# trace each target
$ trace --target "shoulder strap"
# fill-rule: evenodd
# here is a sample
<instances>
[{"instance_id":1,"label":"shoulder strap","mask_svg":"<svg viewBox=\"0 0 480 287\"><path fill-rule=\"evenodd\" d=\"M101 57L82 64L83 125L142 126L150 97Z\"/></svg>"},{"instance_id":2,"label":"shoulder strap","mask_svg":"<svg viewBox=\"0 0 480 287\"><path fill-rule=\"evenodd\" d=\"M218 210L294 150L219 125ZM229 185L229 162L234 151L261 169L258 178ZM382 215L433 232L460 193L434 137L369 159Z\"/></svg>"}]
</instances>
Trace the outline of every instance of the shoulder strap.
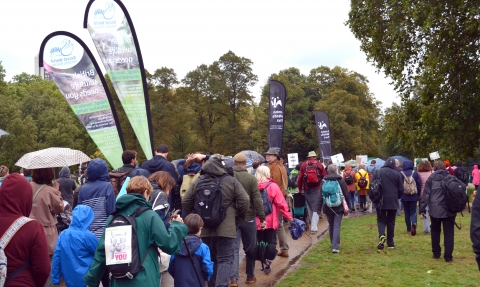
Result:
<instances>
[{"instance_id":1,"label":"shoulder strap","mask_svg":"<svg viewBox=\"0 0 480 287\"><path fill-rule=\"evenodd\" d=\"M282 170L279 164L278 163L274 163L278 166L282 181L282 182L284 189L284 190L288 190L287 189L283 176ZM283 191L282 192L283 194Z\"/></svg>"},{"instance_id":2,"label":"shoulder strap","mask_svg":"<svg viewBox=\"0 0 480 287\"><path fill-rule=\"evenodd\" d=\"M405 172L401 171L400 172L404 177L404 178L408 180L408 177L403 173ZM413 175L413 174L412 173L412 175Z\"/></svg>"},{"instance_id":3,"label":"shoulder strap","mask_svg":"<svg viewBox=\"0 0 480 287\"><path fill-rule=\"evenodd\" d=\"M11 239L22 226L28 222L32 220L32 219L25 217L20 217L12 223L5 233L3 235L0 240L0 247L1 249L5 249Z\"/></svg>"},{"instance_id":4,"label":"shoulder strap","mask_svg":"<svg viewBox=\"0 0 480 287\"><path fill-rule=\"evenodd\" d=\"M161 190L160 190L156 197L152 206L152 209L156 207L155 206L156 202L161 194L161 193L165 193Z\"/></svg>"},{"instance_id":5,"label":"shoulder strap","mask_svg":"<svg viewBox=\"0 0 480 287\"><path fill-rule=\"evenodd\" d=\"M263 190L267 190L268 192L268 189L267 189L272 182L273 181L269 181L267 185L265 186Z\"/></svg>"},{"instance_id":6,"label":"shoulder strap","mask_svg":"<svg viewBox=\"0 0 480 287\"><path fill-rule=\"evenodd\" d=\"M151 208L146 206L142 206L135 209L135 211L129 216L133 217L137 217L142 213L147 210L151 210Z\"/></svg>"},{"instance_id":7,"label":"shoulder strap","mask_svg":"<svg viewBox=\"0 0 480 287\"><path fill-rule=\"evenodd\" d=\"M31 202L35 202L35 200L39 193L46 185L47 184L44 184L40 186L36 191L33 197L33 201Z\"/></svg>"}]
</instances>

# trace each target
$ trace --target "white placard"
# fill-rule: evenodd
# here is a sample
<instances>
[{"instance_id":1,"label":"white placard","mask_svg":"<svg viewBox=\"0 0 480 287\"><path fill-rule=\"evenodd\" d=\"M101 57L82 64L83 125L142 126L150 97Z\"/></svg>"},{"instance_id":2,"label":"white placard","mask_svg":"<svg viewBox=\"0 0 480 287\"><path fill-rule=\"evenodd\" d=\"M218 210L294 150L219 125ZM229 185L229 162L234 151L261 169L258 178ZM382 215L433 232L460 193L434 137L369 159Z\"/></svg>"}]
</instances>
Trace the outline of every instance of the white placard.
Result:
<instances>
[{"instance_id":1,"label":"white placard","mask_svg":"<svg viewBox=\"0 0 480 287\"><path fill-rule=\"evenodd\" d=\"M435 160L440 158L440 156L438 152L438 151L430 153L429 152L429 156L431 160Z\"/></svg>"},{"instance_id":2,"label":"white placard","mask_svg":"<svg viewBox=\"0 0 480 287\"><path fill-rule=\"evenodd\" d=\"M288 167L291 168L295 168L295 167L299 162L298 153L292 153L287 155L288 157Z\"/></svg>"},{"instance_id":3,"label":"white placard","mask_svg":"<svg viewBox=\"0 0 480 287\"><path fill-rule=\"evenodd\" d=\"M132 240L132 226L130 225L123 226L109 227L105 229L105 247L106 265L111 265L127 263L131 263L132 257L132 248L131 244Z\"/></svg>"},{"instance_id":4,"label":"white placard","mask_svg":"<svg viewBox=\"0 0 480 287\"><path fill-rule=\"evenodd\" d=\"M344 162L344 158L342 153L341 153L331 156L332 163L334 164L338 164Z\"/></svg>"},{"instance_id":5,"label":"white placard","mask_svg":"<svg viewBox=\"0 0 480 287\"><path fill-rule=\"evenodd\" d=\"M357 155L356 157L356 161L357 167L359 164L363 164L366 165L368 163L368 159L367 155Z\"/></svg>"}]
</instances>

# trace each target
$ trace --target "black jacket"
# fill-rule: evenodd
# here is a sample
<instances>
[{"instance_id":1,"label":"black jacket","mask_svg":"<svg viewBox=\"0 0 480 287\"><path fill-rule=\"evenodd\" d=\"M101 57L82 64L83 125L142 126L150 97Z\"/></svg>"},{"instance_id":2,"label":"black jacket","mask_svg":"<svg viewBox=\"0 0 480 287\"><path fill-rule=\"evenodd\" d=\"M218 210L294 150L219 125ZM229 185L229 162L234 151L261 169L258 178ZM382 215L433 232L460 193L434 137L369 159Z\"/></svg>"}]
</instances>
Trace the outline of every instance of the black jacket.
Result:
<instances>
[{"instance_id":1,"label":"black jacket","mask_svg":"<svg viewBox=\"0 0 480 287\"><path fill-rule=\"evenodd\" d=\"M398 200L403 196L404 190L403 179L401 173L396 170L395 164L395 160L392 158L388 158L385 163L383 167L378 170L378 173L372 174L372 181L377 175L380 177L382 186L383 203L379 208L386 210L395 210L399 208L399 204Z\"/></svg>"},{"instance_id":2,"label":"black jacket","mask_svg":"<svg viewBox=\"0 0 480 287\"><path fill-rule=\"evenodd\" d=\"M476 255L476 260L480 271L480 197L476 198L478 199L475 199L472 205L471 221L470 232L470 237L473 244L473 250ZM477 190L477 194L479 194L478 192Z\"/></svg>"},{"instance_id":3,"label":"black jacket","mask_svg":"<svg viewBox=\"0 0 480 287\"><path fill-rule=\"evenodd\" d=\"M322 187L325 179L326 180L337 180L339 183L344 197L347 201L349 199L349 195L347 186L343 179L341 175L335 174L329 174L325 176L321 182L320 189L319 198L318 202L317 213L321 214L323 203L324 205L322 194ZM342 203L340 206L334 207L329 207L327 206L323 207L323 212L326 214L343 214L344 212L344 208Z\"/></svg>"},{"instance_id":4,"label":"black jacket","mask_svg":"<svg viewBox=\"0 0 480 287\"><path fill-rule=\"evenodd\" d=\"M454 216L457 214L451 214L447 209L446 205L446 201L442 187L442 180L450 174L445 170L437 170L428 178L425 184L424 191L420 205L419 213L425 213L427 205L429 208L429 215L436 218L445 218Z\"/></svg>"}]
</instances>

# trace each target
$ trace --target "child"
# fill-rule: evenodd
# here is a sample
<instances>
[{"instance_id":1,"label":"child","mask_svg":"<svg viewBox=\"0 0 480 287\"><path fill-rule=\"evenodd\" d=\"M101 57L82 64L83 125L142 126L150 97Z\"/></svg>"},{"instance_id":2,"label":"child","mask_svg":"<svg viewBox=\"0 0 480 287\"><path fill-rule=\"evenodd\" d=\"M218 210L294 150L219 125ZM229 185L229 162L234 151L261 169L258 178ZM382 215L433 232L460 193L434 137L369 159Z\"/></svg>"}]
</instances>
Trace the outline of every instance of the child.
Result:
<instances>
[{"instance_id":1,"label":"child","mask_svg":"<svg viewBox=\"0 0 480 287\"><path fill-rule=\"evenodd\" d=\"M83 205L77 205L73 211L73 217L70 226L61 233L57 241L53 259L51 274L53 285L60 285L60 277L63 277L68 287L87 286L82 278L87 272L90 266L93 261L98 241L97 237L88 229L94 218L94 212L89 206Z\"/></svg>"},{"instance_id":2,"label":"child","mask_svg":"<svg viewBox=\"0 0 480 287\"><path fill-rule=\"evenodd\" d=\"M196 273L197 273L204 286L205 281L209 281L211 276L213 273L213 263L211 260L209 247L203 243L199 236L200 236L204 223L201 217L197 214L190 214L184 219L184 223L188 226L188 234L185 238L188 245L188 248L195 264ZM168 272L174 279L174 287L187 286L198 286L199 284L197 276L194 269L188 252L184 242L179 253L171 256Z\"/></svg>"}]
</instances>

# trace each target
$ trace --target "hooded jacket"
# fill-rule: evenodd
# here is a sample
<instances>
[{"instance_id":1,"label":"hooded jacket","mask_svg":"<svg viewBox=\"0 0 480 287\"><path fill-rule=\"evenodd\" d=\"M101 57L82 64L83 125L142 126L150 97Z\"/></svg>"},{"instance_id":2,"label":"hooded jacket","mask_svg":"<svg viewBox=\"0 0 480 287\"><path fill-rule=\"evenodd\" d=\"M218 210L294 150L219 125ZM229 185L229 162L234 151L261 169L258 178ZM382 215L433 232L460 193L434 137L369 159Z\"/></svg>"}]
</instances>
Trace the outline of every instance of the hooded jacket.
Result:
<instances>
[{"instance_id":1,"label":"hooded jacket","mask_svg":"<svg viewBox=\"0 0 480 287\"><path fill-rule=\"evenodd\" d=\"M395 158L390 157L386 161L383 167L378 170L378 174L381 180L383 201L381 206L379 208L386 210L396 210L399 208L399 204L398 199L400 199L404 192L404 188L402 175L396 169L395 162ZM373 180L377 175L376 173L372 175Z\"/></svg>"},{"instance_id":2,"label":"hooded jacket","mask_svg":"<svg viewBox=\"0 0 480 287\"><path fill-rule=\"evenodd\" d=\"M86 285L82 278L86 273L92 263L98 242L98 238L88 229L94 218L94 213L92 209L85 205L78 205L73 211L73 217L69 228L63 231L59 236L53 258L51 276L53 285L59 285L61 276L69 287L84 287Z\"/></svg>"},{"instance_id":3,"label":"hooded jacket","mask_svg":"<svg viewBox=\"0 0 480 287\"><path fill-rule=\"evenodd\" d=\"M198 281L189 256L185 243L183 243L180 252L171 256L168 272L174 279L174 287L193 286L198 286ZM188 235L185 239L187 243L189 250L192 255L198 275L206 281L209 281L213 271L214 264L211 260L210 250L208 246L202 242L200 238L195 235Z\"/></svg>"},{"instance_id":4,"label":"hooded jacket","mask_svg":"<svg viewBox=\"0 0 480 287\"><path fill-rule=\"evenodd\" d=\"M180 249L183 238L187 235L188 229L186 225L173 220L167 232L163 223L157 214L152 210L146 210L139 215L136 219L137 232L136 232L138 243L139 253L143 257L149 247L154 246L160 248L164 252L168 254L176 254ZM151 248L147 255L143 264L144 270L137 274L136 277L130 280L117 280L112 278L110 281L110 287L120 287L135 286L156 287L160 286L161 275L159 270L158 259L158 253L156 248ZM94 260L87 273L83 278L87 285L97 287L106 269L105 246L105 235L103 234L99 241L94 258ZM115 205L115 209L122 215L130 215L139 207L151 207L151 204L147 202L143 196L139 194L127 194L120 197ZM111 215L107 221L107 227L113 217Z\"/></svg>"},{"instance_id":5,"label":"hooded jacket","mask_svg":"<svg viewBox=\"0 0 480 287\"><path fill-rule=\"evenodd\" d=\"M92 224L90 225L90 229L98 239L102 236L108 216L114 211L115 205L115 196L113 187L109 182L109 174L108 167L105 161L97 158L92 160L88 166L87 171L87 182L80 190L78 197L78 205L86 205L92 208L94 212L94 218Z\"/></svg>"},{"instance_id":6,"label":"hooded jacket","mask_svg":"<svg viewBox=\"0 0 480 287\"><path fill-rule=\"evenodd\" d=\"M428 205L429 211L428 209L429 215L435 218L445 218L454 216L457 214L451 214L447 209L446 205L446 201L442 187L442 181L449 173L445 170L436 170L427 180L425 186L424 191L420 205L419 213L426 213L426 208Z\"/></svg>"},{"instance_id":7,"label":"hooded jacket","mask_svg":"<svg viewBox=\"0 0 480 287\"><path fill-rule=\"evenodd\" d=\"M73 204L73 192L76 188L75 182L74 181L70 176L70 171L68 167L63 167L60 172L59 175L60 178L56 180L59 184L59 189L63 200L67 201L72 207Z\"/></svg>"},{"instance_id":8,"label":"hooded jacket","mask_svg":"<svg viewBox=\"0 0 480 287\"><path fill-rule=\"evenodd\" d=\"M174 165L162 156L160 155L155 155L153 158L142 163L140 167L143 169L147 170L150 174L152 174L157 171L162 171L169 172L176 182L178 181L178 176Z\"/></svg>"},{"instance_id":9,"label":"hooded jacket","mask_svg":"<svg viewBox=\"0 0 480 287\"><path fill-rule=\"evenodd\" d=\"M292 215L289 211L289 208L285 199L279 187L273 180L266 190L269 198L272 203L272 213L266 216L265 220L266 222L266 230L271 228L276 230L279 226L279 211L283 215L286 220L289 221L292 219ZM265 189L265 188L271 179L266 180L268 181L260 182L258 184L258 188L261 189ZM259 218L257 215L256 222L257 230L261 230L261 223ZM263 202L262 207L263 209Z\"/></svg>"},{"instance_id":10,"label":"hooded jacket","mask_svg":"<svg viewBox=\"0 0 480 287\"><path fill-rule=\"evenodd\" d=\"M368 172L367 171L363 169L359 169L355 176L355 181L356 187L358 191L358 195L366 195L368 194L368 190L370 187L370 176ZM367 181L367 185L366 188L360 188L358 185L359 182L362 177L365 177Z\"/></svg>"},{"instance_id":11,"label":"hooded jacket","mask_svg":"<svg viewBox=\"0 0 480 287\"><path fill-rule=\"evenodd\" d=\"M472 183L475 185L480 185L480 170L478 169L478 165L475 164L473 167L472 174Z\"/></svg>"},{"instance_id":12,"label":"hooded jacket","mask_svg":"<svg viewBox=\"0 0 480 287\"><path fill-rule=\"evenodd\" d=\"M246 168L238 167L234 167L234 176L242 185L246 191L250 198L249 208L246 216L244 221L249 221L254 219L257 214L262 222L265 220L265 216L263 208L263 204L258 186L258 182L256 178L247 172Z\"/></svg>"},{"instance_id":13,"label":"hooded jacket","mask_svg":"<svg viewBox=\"0 0 480 287\"><path fill-rule=\"evenodd\" d=\"M351 184L347 184L347 188L349 192L355 192L356 190L356 180L357 182L356 174L352 169L352 168L350 164L346 164L345 166L345 170L343 174L343 178L344 182L347 175L348 174L350 174L353 180L353 183Z\"/></svg>"},{"instance_id":14,"label":"hooded jacket","mask_svg":"<svg viewBox=\"0 0 480 287\"><path fill-rule=\"evenodd\" d=\"M216 157L210 157L202 167L201 173L202 175L194 182L190 186L186 192L182 200L182 205L187 215L193 212L195 196L195 192L197 188L198 182L202 180L202 176L208 175L218 177L223 176L220 182L221 182L223 195L223 207L229 206L226 213L226 217L220 225L214 230L204 227L202 230L201 237L214 237L218 236L230 238L236 238L236 215L240 221L244 221L248 211L250 199L247 193L238 180L233 177L228 175L227 171L223 165L222 161Z\"/></svg>"},{"instance_id":15,"label":"hooded jacket","mask_svg":"<svg viewBox=\"0 0 480 287\"><path fill-rule=\"evenodd\" d=\"M478 199L473 201L472 207L470 231L470 237L473 244L473 250L476 255L476 261L479 269L480 271L480 199L479 201Z\"/></svg>"},{"instance_id":16,"label":"hooded jacket","mask_svg":"<svg viewBox=\"0 0 480 287\"><path fill-rule=\"evenodd\" d=\"M47 240L41 222L32 220L21 227L12 238L7 246L4 250L5 254L8 259L7 276L12 274L28 260L31 262L9 282L6 286L29 286L44 287L50 272L50 263ZM0 189L0 212L1 216L0 225L0 237L4 234L15 220L23 216L27 217L31 214L33 193L31 184L21 174L13 174L6 176Z\"/></svg>"},{"instance_id":17,"label":"hooded jacket","mask_svg":"<svg viewBox=\"0 0 480 287\"><path fill-rule=\"evenodd\" d=\"M323 208L323 212L326 214L344 214L344 210L343 203L336 207L333 207L323 206L324 204L322 193L322 187L325 180L333 180L338 181L339 185L340 185L341 191L345 200L348 200L349 196L347 186L343 179L341 175L335 174L327 174L322 181L321 185L320 186L320 191L317 209L317 211L320 215L322 211L322 206Z\"/></svg>"},{"instance_id":18,"label":"hooded jacket","mask_svg":"<svg viewBox=\"0 0 480 287\"><path fill-rule=\"evenodd\" d=\"M152 208L160 217L164 223L167 230L169 228L170 222L169 224L170 216L170 204L169 206L167 195L162 191L157 182L150 180L150 182L153 188L153 191L149 198L149 203L153 204L152 205Z\"/></svg>"},{"instance_id":19,"label":"hooded jacket","mask_svg":"<svg viewBox=\"0 0 480 287\"><path fill-rule=\"evenodd\" d=\"M404 176L409 177L413 174L413 178L415 182L417 190L416 194L409 195L404 193L401 198L401 201L418 201L419 199L419 195L421 191L422 185L420 177L418 173L419 172L413 171L414 166L412 161L408 160L407 160L403 162L402 167L403 171L402 172L406 175ZM405 180L405 179L402 173L402 179Z\"/></svg>"}]
</instances>

